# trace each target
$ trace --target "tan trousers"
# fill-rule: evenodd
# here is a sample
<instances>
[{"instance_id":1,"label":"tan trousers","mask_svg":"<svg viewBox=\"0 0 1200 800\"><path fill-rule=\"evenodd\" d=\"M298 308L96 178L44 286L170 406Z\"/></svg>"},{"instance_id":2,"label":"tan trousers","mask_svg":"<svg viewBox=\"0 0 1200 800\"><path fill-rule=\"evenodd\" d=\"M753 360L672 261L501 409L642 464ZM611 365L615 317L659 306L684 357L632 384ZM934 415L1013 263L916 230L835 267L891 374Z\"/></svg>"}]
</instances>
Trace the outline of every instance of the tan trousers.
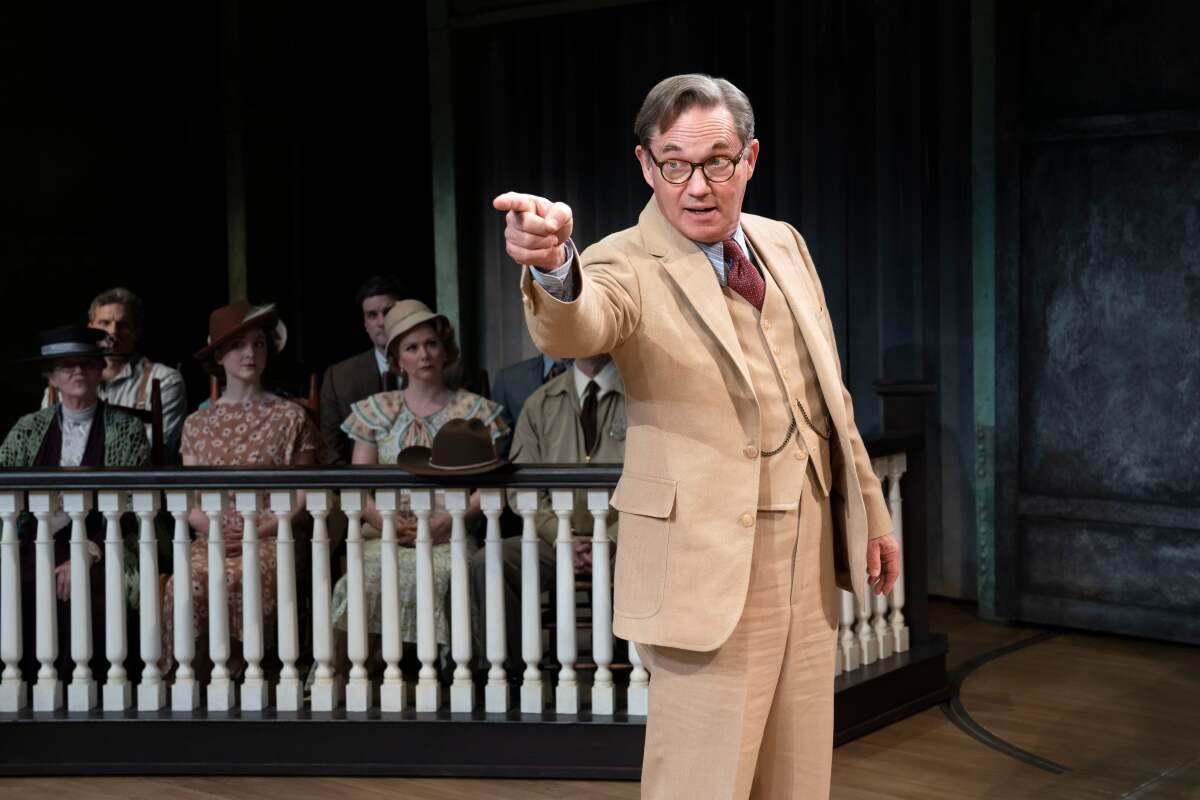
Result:
<instances>
[{"instance_id":1,"label":"tan trousers","mask_svg":"<svg viewBox=\"0 0 1200 800\"><path fill-rule=\"evenodd\" d=\"M832 519L829 502L818 497L807 480L798 512L759 511L747 600L740 621L728 641L715 651L699 652L663 647L639 647L652 676L641 788L642 798L698 800L753 797L765 800L828 798L832 756L834 671L840 604L834 575Z\"/></svg>"}]
</instances>

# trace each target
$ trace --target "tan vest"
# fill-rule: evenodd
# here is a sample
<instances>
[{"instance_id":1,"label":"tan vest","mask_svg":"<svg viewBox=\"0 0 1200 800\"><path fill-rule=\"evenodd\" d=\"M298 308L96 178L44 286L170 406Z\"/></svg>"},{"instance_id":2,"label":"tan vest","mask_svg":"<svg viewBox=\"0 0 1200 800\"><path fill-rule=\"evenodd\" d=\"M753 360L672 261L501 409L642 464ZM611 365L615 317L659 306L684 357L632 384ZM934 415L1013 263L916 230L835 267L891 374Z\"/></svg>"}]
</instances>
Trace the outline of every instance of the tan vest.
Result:
<instances>
[{"instance_id":1,"label":"tan vest","mask_svg":"<svg viewBox=\"0 0 1200 800\"><path fill-rule=\"evenodd\" d=\"M827 496L831 485L830 442L813 431L806 422L796 400L801 399L815 426L824 433L831 431L831 424L812 361L784 296L767 270L763 270L766 292L761 313L737 293L725 288L723 292L752 381L760 413L760 440L751 444L768 453L779 447L787 437L792 413L796 422L796 431L783 449L771 456L760 456L760 474L758 508L764 510L785 510L798 508L804 479L810 475L815 477L822 496Z\"/></svg>"}]
</instances>

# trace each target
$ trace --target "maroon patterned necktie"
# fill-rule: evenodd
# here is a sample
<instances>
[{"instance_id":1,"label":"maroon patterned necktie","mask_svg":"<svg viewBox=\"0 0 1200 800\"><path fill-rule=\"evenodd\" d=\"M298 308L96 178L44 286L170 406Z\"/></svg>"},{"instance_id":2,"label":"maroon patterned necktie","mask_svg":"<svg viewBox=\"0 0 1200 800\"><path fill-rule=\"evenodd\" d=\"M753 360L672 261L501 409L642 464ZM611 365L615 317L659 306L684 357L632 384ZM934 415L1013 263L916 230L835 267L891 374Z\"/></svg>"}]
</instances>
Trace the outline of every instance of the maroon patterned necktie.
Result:
<instances>
[{"instance_id":1,"label":"maroon patterned necktie","mask_svg":"<svg viewBox=\"0 0 1200 800\"><path fill-rule=\"evenodd\" d=\"M725 254L731 263L727 276L727 284L729 288L739 294L761 312L765 296L765 284L761 275L748 258L736 241L731 238L722 241Z\"/></svg>"}]
</instances>

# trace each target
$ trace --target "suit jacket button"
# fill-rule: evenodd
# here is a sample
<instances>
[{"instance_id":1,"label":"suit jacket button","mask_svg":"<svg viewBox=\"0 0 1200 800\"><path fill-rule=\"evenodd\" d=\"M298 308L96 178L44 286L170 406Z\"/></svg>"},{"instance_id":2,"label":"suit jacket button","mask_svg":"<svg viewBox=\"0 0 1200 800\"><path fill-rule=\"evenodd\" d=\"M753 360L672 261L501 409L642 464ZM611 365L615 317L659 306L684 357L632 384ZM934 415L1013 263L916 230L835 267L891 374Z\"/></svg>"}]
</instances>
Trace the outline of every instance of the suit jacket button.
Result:
<instances>
[{"instance_id":1,"label":"suit jacket button","mask_svg":"<svg viewBox=\"0 0 1200 800\"><path fill-rule=\"evenodd\" d=\"M744 513L739 519L741 526L748 528L753 527L755 523L754 515L749 513Z\"/></svg>"},{"instance_id":2,"label":"suit jacket button","mask_svg":"<svg viewBox=\"0 0 1200 800\"><path fill-rule=\"evenodd\" d=\"M748 445L744 448L743 452L746 457L750 459L755 459L758 455L758 448L753 445Z\"/></svg>"}]
</instances>

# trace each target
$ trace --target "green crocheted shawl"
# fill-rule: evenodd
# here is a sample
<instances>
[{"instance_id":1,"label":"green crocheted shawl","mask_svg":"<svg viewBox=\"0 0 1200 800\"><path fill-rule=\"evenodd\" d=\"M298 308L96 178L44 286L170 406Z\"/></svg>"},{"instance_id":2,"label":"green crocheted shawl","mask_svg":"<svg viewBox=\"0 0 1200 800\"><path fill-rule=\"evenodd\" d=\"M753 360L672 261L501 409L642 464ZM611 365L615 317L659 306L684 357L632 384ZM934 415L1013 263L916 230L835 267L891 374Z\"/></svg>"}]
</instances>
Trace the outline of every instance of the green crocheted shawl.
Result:
<instances>
[{"instance_id":1,"label":"green crocheted shawl","mask_svg":"<svg viewBox=\"0 0 1200 800\"><path fill-rule=\"evenodd\" d=\"M105 404L103 408L105 431L105 466L118 467L130 467L150 464L150 449L143 424L137 417ZM57 411L57 405L21 417L11 430L0 447L0 467L31 467L46 434Z\"/></svg>"}]
</instances>

